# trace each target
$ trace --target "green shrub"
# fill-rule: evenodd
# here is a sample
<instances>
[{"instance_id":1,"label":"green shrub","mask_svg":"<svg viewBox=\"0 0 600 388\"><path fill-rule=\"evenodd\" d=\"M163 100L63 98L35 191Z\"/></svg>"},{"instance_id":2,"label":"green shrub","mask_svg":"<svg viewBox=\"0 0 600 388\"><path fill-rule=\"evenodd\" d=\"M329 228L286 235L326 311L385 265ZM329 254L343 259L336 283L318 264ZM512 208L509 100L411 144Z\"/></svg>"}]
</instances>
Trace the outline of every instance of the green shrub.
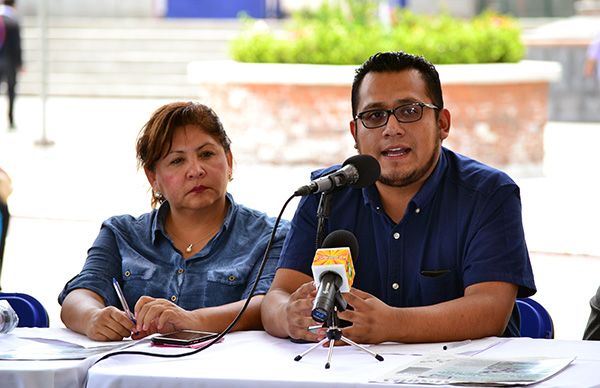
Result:
<instances>
[{"instance_id":1,"label":"green shrub","mask_svg":"<svg viewBox=\"0 0 600 388\"><path fill-rule=\"evenodd\" d=\"M437 64L470 63L517 62L523 58L524 52L520 27L514 18L490 12L483 13L469 20L458 19L445 14L437 16L417 15L406 10L398 10L393 16L391 24L385 25L377 16L377 0L339 0L324 3L316 12L304 11L295 13L282 30L272 31L265 22L247 18L242 34L231 42L230 53L235 60L243 62L278 63L346 64L353 65L361 63L374 53L380 51L400 50L420 55Z\"/></svg>"}]
</instances>

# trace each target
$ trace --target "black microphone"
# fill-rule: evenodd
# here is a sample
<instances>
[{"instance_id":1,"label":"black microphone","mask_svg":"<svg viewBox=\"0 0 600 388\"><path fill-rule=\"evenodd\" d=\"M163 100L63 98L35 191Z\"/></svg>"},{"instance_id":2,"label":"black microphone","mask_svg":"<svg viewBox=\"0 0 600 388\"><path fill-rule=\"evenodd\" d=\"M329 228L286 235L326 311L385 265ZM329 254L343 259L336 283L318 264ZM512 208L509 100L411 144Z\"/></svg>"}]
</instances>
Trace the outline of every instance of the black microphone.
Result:
<instances>
[{"instance_id":1,"label":"black microphone","mask_svg":"<svg viewBox=\"0 0 600 388\"><path fill-rule=\"evenodd\" d=\"M294 196L303 196L316 193L326 192L338 187L347 185L354 188L362 188L373 184L380 177L380 166L377 160L373 157L369 155L355 155L343 162L343 167L325 176L316 179L312 181L307 185L302 186L295 191Z\"/></svg>"},{"instance_id":2,"label":"black microphone","mask_svg":"<svg viewBox=\"0 0 600 388\"><path fill-rule=\"evenodd\" d=\"M311 314L314 320L318 322L326 322L337 301L339 306L345 310L346 304L338 291L348 292L352 284L354 277L354 270L352 259L358 257L358 242L354 234L346 230L336 230L328 235L324 240L322 248L318 249L314 257L312 268L314 281L318 282L318 289Z\"/></svg>"}]
</instances>

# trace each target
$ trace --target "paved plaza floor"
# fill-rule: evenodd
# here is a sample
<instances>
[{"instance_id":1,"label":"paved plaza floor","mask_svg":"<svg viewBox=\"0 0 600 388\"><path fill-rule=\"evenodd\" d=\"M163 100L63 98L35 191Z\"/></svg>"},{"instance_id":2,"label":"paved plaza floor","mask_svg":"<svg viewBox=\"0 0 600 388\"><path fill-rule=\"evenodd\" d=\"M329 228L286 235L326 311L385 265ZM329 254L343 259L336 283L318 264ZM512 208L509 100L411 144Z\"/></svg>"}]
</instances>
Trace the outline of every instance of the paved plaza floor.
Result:
<instances>
[{"instance_id":1,"label":"paved plaza floor","mask_svg":"<svg viewBox=\"0 0 600 388\"><path fill-rule=\"evenodd\" d=\"M17 100L16 116L17 130L10 132L6 130L4 117L0 114L0 164L13 177L14 191L10 199L12 217L1 278L3 290L27 292L41 300L49 311L51 326L62 326L56 297L66 281L78 272L103 220L111 215L127 213L136 215L149 210L148 186L143 173L137 170L134 147L137 133L152 111L167 101L151 99L133 100L51 98L46 103L46 130L44 136L39 98L23 97ZM600 284L600 183L600 153L596 151L600 138L600 124L549 123L545 132L545 157L542 176L513 176L521 188L525 229L539 292L533 297L547 307L554 319L557 339L576 339L581 337L589 311L588 300ZM278 166L253 164L246 158L236 164L230 190L237 201L276 215L287 198L297 187L307 182L309 172L317 166ZM297 202L292 202L284 215L291 218ZM52 146L37 146L42 139L54 141ZM5 102L0 100L0 112L5 112Z\"/></svg>"}]
</instances>

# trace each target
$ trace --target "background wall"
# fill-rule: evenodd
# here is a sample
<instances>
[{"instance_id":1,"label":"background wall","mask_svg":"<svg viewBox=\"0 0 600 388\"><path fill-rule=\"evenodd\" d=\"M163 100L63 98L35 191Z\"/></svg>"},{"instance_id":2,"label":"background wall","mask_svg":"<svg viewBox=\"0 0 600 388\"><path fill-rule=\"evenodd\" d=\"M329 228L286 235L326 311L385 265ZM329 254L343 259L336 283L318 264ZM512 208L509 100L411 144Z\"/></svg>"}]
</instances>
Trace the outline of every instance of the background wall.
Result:
<instances>
[{"instance_id":1,"label":"background wall","mask_svg":"<svg viewBox=\"0 0 600 388\"><path fill-rule=\"evenodd\" d=\"M549 116L550 121L565 121L600 122L600 83L596 77L584 78L583 71L587 49L593 37L600 33L600 15L578 16L556 20L525 32L524 38L527 49L526 57L530 59L560 62L562 69L562 79L550 85Z\"/></svg>"},{"instance_id":2,"label":"background wall","mask_svg":"<svg viewBox=\"0 0 600 388\"><path fill-rule=\"evenodd\" d=\"M529 45L527 56L532 59L555 61L561 63L563 70L563 75L561 79L550 86L549 119L553 121L567 121L600 122L600 84L597 78L585 78L582 71L587 49L587 43L579 42L556 42L552 44Z\"/></svg>"}]
</instances>

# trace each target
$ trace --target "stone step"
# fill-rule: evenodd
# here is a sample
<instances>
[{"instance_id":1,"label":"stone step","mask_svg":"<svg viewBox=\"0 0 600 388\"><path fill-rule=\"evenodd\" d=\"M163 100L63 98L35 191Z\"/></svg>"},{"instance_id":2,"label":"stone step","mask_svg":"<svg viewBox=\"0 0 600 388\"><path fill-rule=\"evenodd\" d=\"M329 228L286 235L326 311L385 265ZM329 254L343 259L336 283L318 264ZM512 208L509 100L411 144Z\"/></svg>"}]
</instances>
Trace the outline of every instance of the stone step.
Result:
<instances>
[{"instance_id":1,"label":"stone step","mask_svg":"<svg viewBox=\"0 0 600 388\"><path fill-rule=\"evenodd\" d=\"M142 69L144 64L153 62L158 63L175 63L186 64L192 61L206 59L227 59L226 50L218 55L214 52L197 53L193 52L179 51L149 51L125 50L123 51L91 51L87 52L75 51L49 51L48 56L49 64L56 63L60 64L68 62L75 63L125 63L138 64ZM41 63L41 53L38 52L33 55L28 55L24 58L32 64ZM28 52L24 54L32 54Z\"/></svg>"},{"instance_id":2,"label":"stone step","mask_svg":"<svg viewBox=\"0 0 600 388\"><path fill-rule=\"evenodd\" d=\"M93 51L99 51L116 52L133 50L142 51L173 51L174 49L178 51L191 51L222 52L226 47L226 40L177 40L175 44L172 40L157 40L131 39L74 40L72 39L52 39L49 43L48 47L49 51L78 52L85 53ZM34 53L41 50L41 43L39 39L29 39L25 49Z\"/></svg>"},{"instance_id":3,"label":"stone step","mask_svg":"<svg viewBox=\"0 0 600 388\"><path fill-rule=\"evenodd\" d=\"M241 22L234 20L160 19L108 19L57 18L53 17L47 20L47 93L51 96L84 96L151 97L197 97L197 87L187 80L187 66L190 62L228 58L228 42L239 33ZM41 28L36 18L23 18L23 39L25 70L20 77L18 88L21 95L35 95L40 93L42 75Z\"/></svg>"},{"instance_id":4,"label":"stone step","mask_svg":"<svg viewBox=\"0 0 600 388\"><path fill-rule=\"evenodd\" d=\"M87 61L51 61L48 66L49 73L53 75L53 80L55 82L54 75L69 74L81 74L85 75L106 74L113 74L121 76L123 74L174 74L178 75L185 74L188 61L169 62L165 61L143 61L141 66L140 61L109 61L105 62ZM41 79L41 72L42 66L40 61L32 63L28 61L27 66L27 73L22 75L32 81Z\"/></svg>"},{"instance_id":5,"label":"stone step","mask_svg":"<svg viewBox=\"0 0 600 388\"><path fill-rule=\"evenodd\" d=\"M180 100L192 99L198 99L198 88L191 85L186 86L169 84L151 84L147 83L134 85L135 84L104 84L96 83L88 84L79 83L75 84L49 84L47 91L47 96L64 97L94 97L109 98L113 97L120 98L168 98ZM19 86L19 94L36 96L41 94L41 86L33 84L25 84Z\"/></svg>"},{"instance_id":6,"label":"stone step","mask_svg":"<svg viewBox=\"0 0 600 388\"><path fill-rule=\"evenodd\" d=\"M47 89L47 95L53 96L133 97L131 98L147 97L198 98L199 87L187 81L187 75L169 74L150 75L144 74L128 74L124 75L115 73L100 74L96 73L91 76L87 74L59 73L51 73ZM30 82L19 82L19 95L37 95L41 93L41 77L39 73L31 76Z\"/></svg>"}]
</instances>

